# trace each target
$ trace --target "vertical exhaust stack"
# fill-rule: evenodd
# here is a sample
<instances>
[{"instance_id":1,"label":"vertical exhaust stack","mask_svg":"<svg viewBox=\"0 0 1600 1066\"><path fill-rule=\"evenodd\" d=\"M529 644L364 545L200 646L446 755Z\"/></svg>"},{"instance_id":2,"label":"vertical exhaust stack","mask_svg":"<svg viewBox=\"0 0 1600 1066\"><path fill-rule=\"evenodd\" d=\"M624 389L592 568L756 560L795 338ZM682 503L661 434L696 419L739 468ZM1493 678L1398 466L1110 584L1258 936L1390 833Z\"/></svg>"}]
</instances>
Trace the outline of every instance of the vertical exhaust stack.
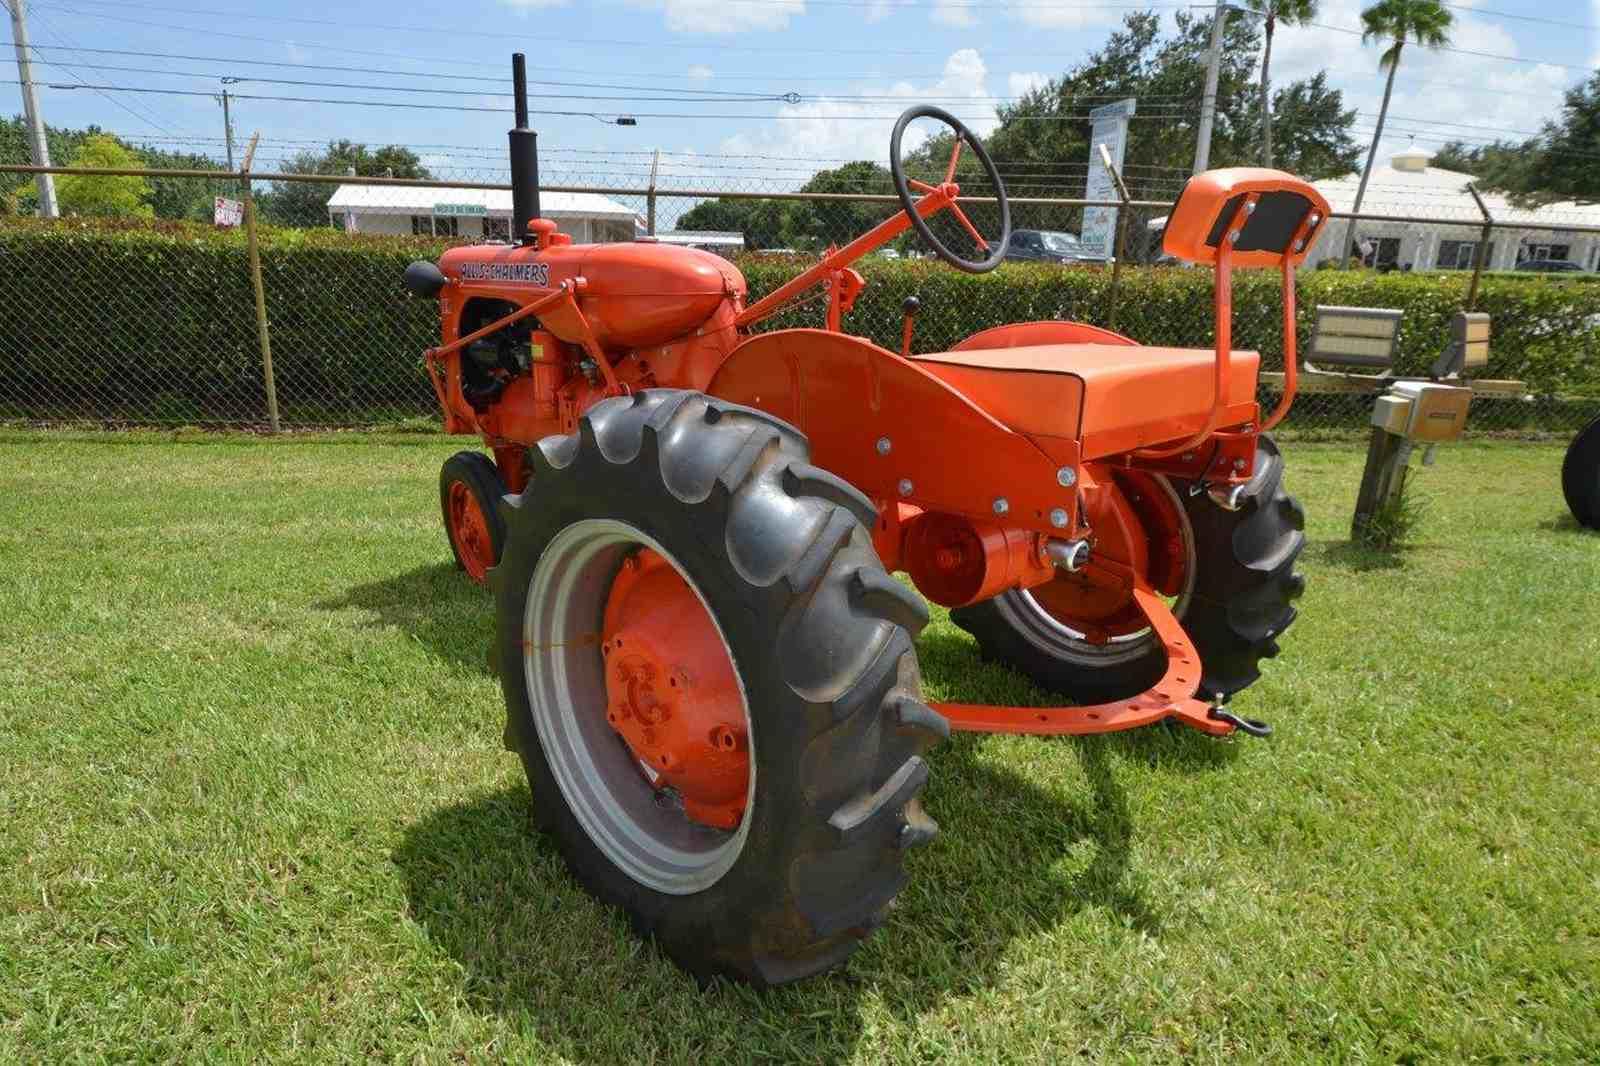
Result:
<instances>
[{"instance_id":1,"label":"vertical exhaust stack","mask_svg":"<svg viewBox=\"0 0 1600 1066\"><path fill-rule=\"evenodd\" d=\"M515 240L524 245L531 243L528 224L531 220L540 217L539 187L536 132L528 128L528 109L525 55L516 52L513 56L513 73L516 126L508 133L510 153L510 169L513 205L513 235Z\"/></svg>"}]
</instances>

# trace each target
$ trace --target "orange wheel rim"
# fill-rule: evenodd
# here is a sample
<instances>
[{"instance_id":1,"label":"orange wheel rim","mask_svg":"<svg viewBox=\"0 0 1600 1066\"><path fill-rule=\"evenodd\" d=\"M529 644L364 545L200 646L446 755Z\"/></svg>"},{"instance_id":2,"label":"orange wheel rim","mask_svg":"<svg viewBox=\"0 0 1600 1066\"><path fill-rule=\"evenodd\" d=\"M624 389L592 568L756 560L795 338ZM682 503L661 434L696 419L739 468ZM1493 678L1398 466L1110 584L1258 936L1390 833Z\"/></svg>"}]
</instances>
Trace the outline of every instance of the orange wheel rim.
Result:
<instances>
[{"instance_id":1,"label":"orange wheel rim","mask_svg":"<svg viewBox=\"0 0 1600 1066\"><path fill-rule=\"evenodd\" d=\"M606 719L632 752L651 786L659 792L672 790L690 821L729 831L740 824L747 803L750 767L747 721L739 685L729 653L707 609L677 570L657 552L644 548L627 558L613 585L606 604L601 647L605 662L607 696Z\"/></svg>"},{"instance_id":2,"label":"orange wheel rim","mask_svg":"<svg viewBox=\"0 0 1600 1066\"><path fill-rule=\"evenodd\" d=\"M449 535L468 576L477 583L485 583L488 570L495 564L492 538L487 521L476 495L465 482L455 481L450 486L448 497Z\"/></svg>"}]
</instances>

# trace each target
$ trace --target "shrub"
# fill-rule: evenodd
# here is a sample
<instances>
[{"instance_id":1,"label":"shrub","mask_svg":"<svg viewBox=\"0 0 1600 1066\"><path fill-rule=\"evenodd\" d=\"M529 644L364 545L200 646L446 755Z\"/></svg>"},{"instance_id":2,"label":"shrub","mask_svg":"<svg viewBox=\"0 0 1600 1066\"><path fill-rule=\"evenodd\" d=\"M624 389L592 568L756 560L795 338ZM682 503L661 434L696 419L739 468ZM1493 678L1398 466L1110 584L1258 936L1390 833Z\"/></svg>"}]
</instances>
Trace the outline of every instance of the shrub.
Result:
<instances>
[{"instance_id":1,"label":"shrub","mask_svg":"<svg viewBox=\"0 0 1600 1066\"><path fill-rule=\"evenodd\" d=\"M54 223L8 217L0 226L0 412L20 417L106 420L260 421L265 406L244 233L185 223L74 220ZM284 420L302 423L371 423L431 412L435 400L421 369L420 352L437 341L437 308L404 292L400 273L411 259L438 257L445 241L348 235L337 230L262 229L261 250L277 384ZM869 282L845 326L898 351L904 298L919 296L915 350L940 350L983 328L1027 319L1070 318L1119 329L1142 343L1200 347L1214 343L1210 272L1177 268L1125 268L1112 324L1109 269L1010 264L989 275L964 275L935 262L867 259L858 267ZM1492 276L1483 280L1478 306L1495 314L1494 355L1486 376L1524 379L1534 393L1600 396L1600 286L1553 276ZM1321 303L1402 308L1406 315L1397 367L1408 374L1425 370L1447 341L1450 316L1464 303L1466 276L1328 271L1302 274L1298 285L1300 340L1308 343L1314 308ZM1276 274L1255 271L1237 275L1235 345L1262 351L1265 369L1281 368L1281 316ZM807 265L797 258L750 256L740 260L754 298L772 290ZM815 304L777 316L761 328L822 324L822 306ZM1356 403L1332 416L1359 424L1363 408Z\"/></svg>"}]
</instances>

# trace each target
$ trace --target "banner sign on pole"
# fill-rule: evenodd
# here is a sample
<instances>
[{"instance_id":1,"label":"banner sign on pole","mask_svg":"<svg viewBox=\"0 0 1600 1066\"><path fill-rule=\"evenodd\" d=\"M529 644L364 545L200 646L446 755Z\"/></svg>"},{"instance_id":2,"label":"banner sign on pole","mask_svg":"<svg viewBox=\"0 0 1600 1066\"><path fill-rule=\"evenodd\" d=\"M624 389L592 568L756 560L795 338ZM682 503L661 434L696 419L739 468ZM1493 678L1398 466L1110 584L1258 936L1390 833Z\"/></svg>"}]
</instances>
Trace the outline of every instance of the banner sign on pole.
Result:
<instances>
[{"instance_id":1,"label":"banner sign on pole","mask_svg":"<svg viewBox=\"0 0 1600 1066\"><path fill-rule=\"evenodd\" d=\"M1115 184L1100 155L1099 146L1105 144L1115 166L1120 170L1123 165L1130 119L1136 112L1136 99L1130 98L1090 110L1092 126L1089 148L1089 162L1085 198L1091 200L1118 200ZM1109 261L1114 254L1117 208L1086 207L1080 237L1087 253L1101 255Z\"/></svg>"}]
</instances>

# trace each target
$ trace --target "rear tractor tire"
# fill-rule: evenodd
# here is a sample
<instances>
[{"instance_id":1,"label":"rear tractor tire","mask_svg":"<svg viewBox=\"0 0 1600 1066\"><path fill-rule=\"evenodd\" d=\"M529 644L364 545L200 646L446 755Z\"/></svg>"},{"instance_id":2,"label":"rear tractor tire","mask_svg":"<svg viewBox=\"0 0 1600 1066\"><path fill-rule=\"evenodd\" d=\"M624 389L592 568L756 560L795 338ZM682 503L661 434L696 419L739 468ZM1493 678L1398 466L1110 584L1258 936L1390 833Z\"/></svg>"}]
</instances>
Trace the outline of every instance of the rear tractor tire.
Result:
<instances>
[{"instance_id":1,"label":"rear tractor tire","mask_svg":"<svg viewBox=\"0 0 1600 1066\"><path fill-rule=\"evenodd\" d=\"M1200 652L1204 669L1199 692L1207 698L1228 698L1260 678L1259 661L1278 654L1277 639L1297 616L1292 604L1304 591L1304 578L1293 569L1304 546L1304 508L1282 490L1283 458L1273 439L1260 437L1254 473L1241 508L1231 512L1216 505L1205 492L1193 493L1189 482L1156 478L1181 510L1186 568L1184 587L1172 609ZM1143 692L1160 679L1166 667L1166 652L1148 629L1109 642L1091 643L1065 619L1055 618L1027 591L1012 591L973 606L952 611L951 618L975 637L984 656L1015 668L1043 688L1085 704L1118 701Z\"/></svg>"},{"instance_id":2,"label":"rear tractor tire","mask_svg":"<svg viewBox=\"0 0 1600 1066\"><path fill-rule=\"evenodd\" d=\"M440 495L444 526L458 567L477 584L486 584L488 571L497 563L505 541L505 527L498 510L499 500L506 490L495 463L479 452L461 451L447 460L440 471Z\"/></svg>"},{"instance_id":3,"label":"rear tractor tire","mask_svg":"<svg viewBox=\"0 0 1600 1066\"><path fill-rule=\"evenodd\" d=\"M575 878L594 896L627 912L636 931L701 980L722 974L763 986L798 980L840 964L877 925L906 881L905 856L937 833L917 798L929 775L922 754L949 732L947 722L923 703L913 638L928 619L923 601L883 571L867 531L875 516L867 499L841 479L809 465L806 441L796 430L766 414L690 391L650 390L599 403L581 418L578 434L544 439L531 452L530 490L504 500L508 537L501 563L491 574L497 609L496 653L508 715L506 740L524 762L539 827L552 835Z\"/></svg>"},{"instance_id":4,"label":"rear tractor tire","mask_svg":"<svg viewBox=\"0 0 1600 1066\"><path fill-rule=\"evenodd\" d=\"M1564 460L1562 474L1563 491L1570 510L1579 524L1587 528L1600 530L1600 418L1595 418L1572 442Z\"/></svg>"}]
</instances>

